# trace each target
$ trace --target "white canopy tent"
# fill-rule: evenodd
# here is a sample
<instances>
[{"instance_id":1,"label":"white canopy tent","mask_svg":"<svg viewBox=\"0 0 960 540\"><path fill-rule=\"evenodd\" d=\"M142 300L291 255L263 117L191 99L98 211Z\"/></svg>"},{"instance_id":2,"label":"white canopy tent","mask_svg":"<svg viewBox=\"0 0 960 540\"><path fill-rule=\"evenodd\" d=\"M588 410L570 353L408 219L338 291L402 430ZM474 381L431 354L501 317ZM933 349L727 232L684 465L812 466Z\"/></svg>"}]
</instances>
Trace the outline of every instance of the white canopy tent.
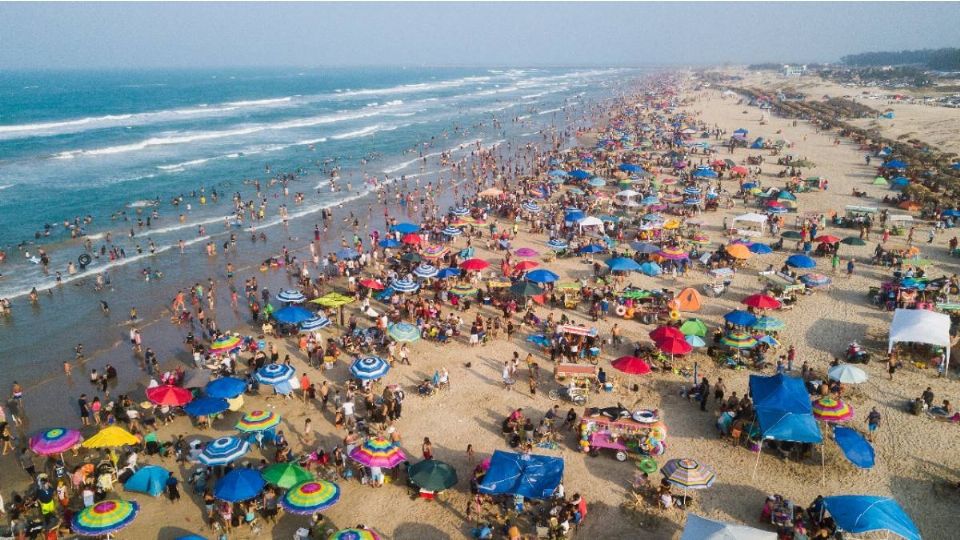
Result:
<instances>
[{"instance_id":1,"label":"white canopy tent","mask_svg":"<svg viewBox=\"0 0 960 540\"><path fill-rule=\"evenodd\" d=\"M944 373L949 368L951 339L950 334L951 321L948 315L928 310L910 309L896 309L891 324L889 336L888 352L892 351L894 346L898 342L906 342L923 343L945 347L945 360Z\"/></svg>"},{"instance_id":2,"label":"white canopy tent","mask_svg":"<svg viewBox=\"0 0 960 540\"><path fill-rule=\"evenodd\" d=\"M749 223L755 225L759 225L760 231L764 231L768 219L765 215L754 213L749 213L737 216L733 220L731 224L733 228L737 228L737 223L740 222Z\"/></svg>"},{"instance_id":3,"label":"white canopy tent","mask_svg":"<svg viewBox=\"0 0 960 540\"><path fill-rule=\"evenodd\" d=\"M583 227L595 226L599 226L602 231L603 225L603 221L596 217L589 216L577 222L582 233Z\"/></svg>"},{"instance_id":4,"label":"white canopy tent","mask_svg":"<svg viewBox=\"0 0 960 540\"><path fill-rule=\"evenodd\" d=\"M680 540L773 540L777 538L776 533L762 530L747 526L722 522L709 519L690 513L687 517L687 522Z\"/></svg>"}]
</instances>

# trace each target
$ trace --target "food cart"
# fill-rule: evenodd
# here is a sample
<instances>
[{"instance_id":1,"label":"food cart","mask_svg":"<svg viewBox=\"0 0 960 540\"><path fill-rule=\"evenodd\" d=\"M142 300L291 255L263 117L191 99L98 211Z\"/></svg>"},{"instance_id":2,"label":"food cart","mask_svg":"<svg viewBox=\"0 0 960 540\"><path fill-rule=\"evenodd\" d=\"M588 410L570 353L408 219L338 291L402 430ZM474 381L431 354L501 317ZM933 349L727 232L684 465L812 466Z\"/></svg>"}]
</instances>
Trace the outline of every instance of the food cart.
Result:
<instances>
[{"instance_id":1,"label":"food cart","mask_svg":"<svg viewBox=\"0 0 960 540\"><path fill-rule=\"evenodd\" d=\"M582 301L581 287L575 283L563 283L556 286L557 293L560 293L564 308L569 309L576 309Z\"/></svg>"},{"instance_id":2,"label":"food cart","mask_svg":"<svg viewBox=\"0 0 960 540\"><path fill-rule=\"evenodd\" d=\"M592 364L582 364L563 362L556 362L553 372L555 380L560 386L548 391L548 398L555 401L561 398L572 402L577 405L582 406L586 403L587 396L596 384L599 368Z\"/></svg>"},{"instance_id":3,"label":"food cart","mask_svg":"<svg viewBox=\"0 0 960 540\"><path fill-rule=\"evenodd\" d=\"M615 450L616 460L624 461L632 454L643 456L660 456L666 451L666 426L657 410L638 410L630 416L619 417L615 419L603 414L603 410L587 408L584 412L579 427L581 451L596 456L602 448Z\"/></svg>"},{"instance_id":4,"label":"food cart","mask_svg":"<svg viewBox=\"0 0 960 540\"><path fill-rule=\"evenodd\" d=\"M911 215L901 214L896 214L894 215L889 215L887 220L890 225L891 234L895 236L900 236L904 234L907 227L911 226L914 219Z\"/></svg>"}]
</instances>

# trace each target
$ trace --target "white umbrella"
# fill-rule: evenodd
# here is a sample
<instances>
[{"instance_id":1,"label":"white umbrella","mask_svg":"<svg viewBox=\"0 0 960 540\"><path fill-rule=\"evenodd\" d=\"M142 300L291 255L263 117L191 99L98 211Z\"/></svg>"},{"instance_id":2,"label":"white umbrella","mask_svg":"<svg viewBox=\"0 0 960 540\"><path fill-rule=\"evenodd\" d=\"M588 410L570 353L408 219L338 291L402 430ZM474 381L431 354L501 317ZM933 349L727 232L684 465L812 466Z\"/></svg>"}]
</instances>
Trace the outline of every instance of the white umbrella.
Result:
<instances>
[{"instance_id":1,"label":"white umbrella","mask_svg":"<svg viewBox=\"0 0 960 540\"><path fill-rule=\"evenodd\" d=\"M680 540L775 540L777 537L775 533L746 526L711 520L694 514L689 514Z\"/></svg>"},{"instance_id":2,"label":"white umbrella","mask_svg":"<svg viewBox=\"0 0 960 540\"><path fill-rule=\"evenodd\" d=\"M829 379L841 382L847 384L858 384L866 382L868 378L867 374L860 368L847 364L842 364L829 369L828 374Z\"/></svg>"}]
</instances>

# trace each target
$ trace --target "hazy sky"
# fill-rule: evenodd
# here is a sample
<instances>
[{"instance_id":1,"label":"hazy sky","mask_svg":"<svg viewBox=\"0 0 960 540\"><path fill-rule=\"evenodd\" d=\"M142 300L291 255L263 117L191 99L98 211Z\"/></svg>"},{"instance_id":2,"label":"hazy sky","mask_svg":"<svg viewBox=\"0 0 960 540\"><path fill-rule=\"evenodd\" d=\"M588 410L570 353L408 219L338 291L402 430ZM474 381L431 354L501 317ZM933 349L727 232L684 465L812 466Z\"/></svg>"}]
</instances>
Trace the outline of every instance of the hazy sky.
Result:
<instances>
[{"instance_id":1,"label":"hazy sky","mask_svg":"<svg viewBox=\"0 0 960 540\"><path fill-rule=\"evenodd\" d=\"M294 3L36 4L0 3L0 68L175 67L244 66L393 65L617 65L781 61L834 61L844 54L876 50L893 50L960 45L960 3L582 3L404 3L316 4Z\"/></svg>"}]
</instances>

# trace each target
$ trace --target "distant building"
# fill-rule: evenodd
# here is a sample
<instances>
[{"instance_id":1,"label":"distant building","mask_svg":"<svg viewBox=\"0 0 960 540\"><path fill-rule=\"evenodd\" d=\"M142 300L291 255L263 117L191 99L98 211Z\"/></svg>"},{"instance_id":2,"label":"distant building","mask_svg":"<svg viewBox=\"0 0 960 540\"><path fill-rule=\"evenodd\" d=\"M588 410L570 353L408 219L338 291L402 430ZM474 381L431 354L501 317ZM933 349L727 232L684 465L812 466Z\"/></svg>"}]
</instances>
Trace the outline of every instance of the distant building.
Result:
<instances>
[{"instance_id":1,"label":"distant building","mask_svg":"<svg viewBox=\"0 0 960 540\"><path fill-rule=\"evenodd\" d=\"M799 77L805 74L807 69L806 65L794 65L784 64L781 71L782 76L787 77Z\"/></svg>"}]
</instances>

